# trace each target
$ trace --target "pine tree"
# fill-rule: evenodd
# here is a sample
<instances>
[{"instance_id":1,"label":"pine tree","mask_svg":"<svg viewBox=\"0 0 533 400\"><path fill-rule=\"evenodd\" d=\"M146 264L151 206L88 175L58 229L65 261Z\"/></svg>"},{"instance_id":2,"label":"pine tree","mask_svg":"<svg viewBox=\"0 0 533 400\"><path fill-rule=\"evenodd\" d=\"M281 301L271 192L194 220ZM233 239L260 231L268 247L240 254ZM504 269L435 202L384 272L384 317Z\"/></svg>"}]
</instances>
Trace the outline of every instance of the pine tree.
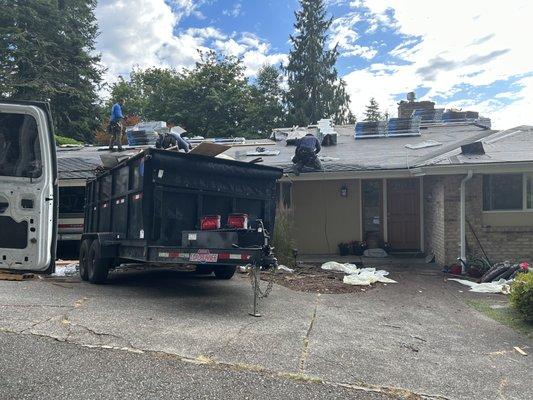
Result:
<instances>
[{"instance_id":1,"label":"pine tree","mask_svg":"<svg viewBox=\"0 0 533 400\"><path fill-rule=\"evenodd\" d=\"M338 55L336 47L330 51L326 49L328 36L327 32L333 20L327 18L324 0L300 0L301 9L295 13L296 21L294 25L297 34L289 36L293 46L289 56L289 62L285 69L288 80L288 91L285 99L288 112L288 124L307 125L311 123L316 123L320 118L333 117L336 123L345 123L354 120L353 116L349 110L349 97L345 90L345 83L338 78L335 66Z\"/></svg>"},{"instance_id":2,"label":"pine tree","mask_svg":"<svg viewBox=\"0 0 533 400\"><path fill-rule=\"evenodd\" d=\"M284 112L282 103L283 91L280 85L281 81L281 76L279 71L276 67L269 65L264 65L258 72L256 81L250 88L250 94L251 98L247 108L247 113L248 117L246 123L250 132L255 132L261 137L268 137L273 128L282 126L284 121Z\"/></svg>"},{"instance_id":3,"label":"pine tree","mask_svg":"<svg viewBox=\"0 0 533 400\"><path fill-rule=\"evenodd\" d=\"M51 105L57 133L83 140L90 141L98 124L98 109L96 92L101 81L102 70L98 67L99 57L93 54L97 28L94 12L97 0L0 0L0 95L14 99L25 99L49 101Z\"/></svg>"},{"instance_id":4,"label":"pine tree","mask_svg":"<svg viewBox=\"0 0 533 400\"><path fill-rule=\"evenodd\" d=\"M379 109L379 105L375 99L376 98L372 97L369 102L370 103L366 106L365 115L365 121L379 121L384 118L383 117Z\"/></svg>"}]
</instances>

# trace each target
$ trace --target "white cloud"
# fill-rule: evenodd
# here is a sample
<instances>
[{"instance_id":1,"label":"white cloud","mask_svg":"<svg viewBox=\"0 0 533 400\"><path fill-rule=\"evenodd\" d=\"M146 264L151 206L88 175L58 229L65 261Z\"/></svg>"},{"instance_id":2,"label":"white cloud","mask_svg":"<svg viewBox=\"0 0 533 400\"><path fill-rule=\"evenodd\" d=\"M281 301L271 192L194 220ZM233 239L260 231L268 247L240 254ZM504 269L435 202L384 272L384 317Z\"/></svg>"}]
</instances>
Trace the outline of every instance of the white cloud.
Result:
<instances>
[{"instance_id":1,"label":"white cloud","mask_svg":"<svg viewBox=\"0 0 533 400\"><path fill-rule=\"evenodd\" d=\"M351 12L342 17L337 18L333 20L330 29L329 48L331 49L336 46L337 46L341 57L358 56L368 60L374 58L377 53L377 50L355 43L359 40L359 35L354 27L361 21L360 15L356 12Z\"/></svg>"},{"instance_id":2,"label":"white cloud","mask_svg":"<svg viewBox=\"0 0 533 400\"><path fill-rule=\"evenodd\" d=\"M423 87L431 88L425 98L440 96L460 95L460 84L475 87L495 84L496 81L503 80L533 72L533 59L530 42L533 32L530 18L533 13L533 3L527 0L513 0L505 5L496 2L451 0L444 2L421 0L366 0L363 5L367 8L354 10L368 16L371 26L384 27L406 37L406 41L388 53L402 60L398 65L391 65L384 69L370 67L349 73L345 76L352 99L354 112L360 115L369 98L373 95L393 115L396 111L395 95ZM507 106L499 99L478 102L465 98L443 106L464 104L488 113L497 128L503 128L524 123L533 123L533 117L531 113L533 90L533 78L524 78L519 81L520 99Z\"/></svg>"},{"instance_id":3,"label":"white cloud","mask_svg":"<svg viewBox=\"0 0 533 400\"><path fill-rule=\"evenodd\" d=\"M100 0L95 12L99 25L100 35L97 41L97 49L102 55L102 64L108 69L104 80L109 83L114 82L119 75L127 76L134 66L140 68L159 67L190 68L200 57L198 51L217 50L225 54L243 58L246 76L253 76L263 64L276 64L285 60L286 55L279 53L270 53L270 44L251 33L234 33L228 35L211 26L179 30L181 20L188 16L203 17L198 8L205 1L191 0L107 0Z\"/></svg>"},{"instance_id":4,"label":"white cloud","mask_svg":"<svg viewBox=\"0 0 533 400\"><path fill-rule=\"evenodd\" d=\"M243 14L242 7L242 3L240 2L235 2L231 9L226 9L222 11L222 14L227 16L231 16L235 18L236 18L242 15Z\"/></svg>"}]
</instances>

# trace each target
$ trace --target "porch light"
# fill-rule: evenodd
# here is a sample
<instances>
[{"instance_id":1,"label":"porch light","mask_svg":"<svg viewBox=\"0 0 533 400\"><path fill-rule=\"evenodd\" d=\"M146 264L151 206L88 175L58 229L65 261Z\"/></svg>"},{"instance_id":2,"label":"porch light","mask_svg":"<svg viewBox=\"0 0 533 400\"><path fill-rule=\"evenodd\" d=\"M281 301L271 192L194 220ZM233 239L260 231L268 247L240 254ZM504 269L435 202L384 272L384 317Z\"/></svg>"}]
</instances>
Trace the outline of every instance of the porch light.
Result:
<instances>
[{"instance_id":1,"label":"porch light","mask_svg":"<svg viewBox=\"0 0 533 400\"><path fill-rule=\"evenodd\" d=\"M347 186L343 185L340 190L340 193L341 197L347 197L348 195L348 190Z\"/></svg>"}]
</instances>

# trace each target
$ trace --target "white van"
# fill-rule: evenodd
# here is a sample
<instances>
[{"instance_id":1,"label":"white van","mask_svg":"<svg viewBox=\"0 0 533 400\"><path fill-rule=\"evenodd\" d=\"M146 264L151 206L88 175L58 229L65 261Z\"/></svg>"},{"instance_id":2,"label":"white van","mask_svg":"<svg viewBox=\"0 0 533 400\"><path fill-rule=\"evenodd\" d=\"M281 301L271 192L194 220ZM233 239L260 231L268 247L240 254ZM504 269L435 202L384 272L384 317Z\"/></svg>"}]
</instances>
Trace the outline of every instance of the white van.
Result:
<instances>
[{"instance_id":1,"label":"white van","mask_svg":"<svg viewBox=\"0 0 533 400\"><path fill-rule=\"evenodd\" d=\"M41 272L48 273L54 272L57 234L58 188L56 154L52 120L48 103L9 101L0 99L0 269Z\"/></svg>"}]
</instances>

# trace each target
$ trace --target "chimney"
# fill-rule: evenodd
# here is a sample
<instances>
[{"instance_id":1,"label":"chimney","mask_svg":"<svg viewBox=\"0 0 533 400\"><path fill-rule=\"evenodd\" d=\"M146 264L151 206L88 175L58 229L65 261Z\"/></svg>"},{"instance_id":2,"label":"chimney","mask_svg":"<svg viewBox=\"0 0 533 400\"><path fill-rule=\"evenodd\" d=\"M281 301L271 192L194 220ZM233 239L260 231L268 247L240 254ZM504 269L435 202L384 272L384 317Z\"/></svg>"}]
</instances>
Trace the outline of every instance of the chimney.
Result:
<instances>
[{"instance_id":1,"label":"chimney","mask_svg":"<svg viewBox=\"0 0 533 400\"><path fill-rule=\"evenodd\" d=\"M416 101L416 96L414 92L408 92L406 98L407 96L407 101L403 100L398 103L398 118L410 118L415 110L419 110L432 111L435 109L435 103L430 101Z\"/></svg>"}]
</instances>

